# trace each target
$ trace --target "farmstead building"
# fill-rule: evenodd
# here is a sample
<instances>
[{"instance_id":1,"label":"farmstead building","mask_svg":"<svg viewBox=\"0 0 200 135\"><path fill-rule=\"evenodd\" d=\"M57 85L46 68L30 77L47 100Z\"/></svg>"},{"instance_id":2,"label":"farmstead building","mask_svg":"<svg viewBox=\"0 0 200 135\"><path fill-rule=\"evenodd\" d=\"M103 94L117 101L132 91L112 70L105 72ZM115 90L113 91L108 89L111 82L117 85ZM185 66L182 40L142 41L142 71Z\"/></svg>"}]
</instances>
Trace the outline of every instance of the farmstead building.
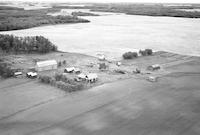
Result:
<instances>
[{"instance_id":1,"label":"farmstead building","mask_svg":"<svg viewBox=\"0 0 200 135\"><path fill-rule=\"evenodd\" d=\"M41 61L36 63L36 70L39 71L43 71L57 69L57 61L55 60L48 60L46 61Z\"/></svg>"}]
</instances>

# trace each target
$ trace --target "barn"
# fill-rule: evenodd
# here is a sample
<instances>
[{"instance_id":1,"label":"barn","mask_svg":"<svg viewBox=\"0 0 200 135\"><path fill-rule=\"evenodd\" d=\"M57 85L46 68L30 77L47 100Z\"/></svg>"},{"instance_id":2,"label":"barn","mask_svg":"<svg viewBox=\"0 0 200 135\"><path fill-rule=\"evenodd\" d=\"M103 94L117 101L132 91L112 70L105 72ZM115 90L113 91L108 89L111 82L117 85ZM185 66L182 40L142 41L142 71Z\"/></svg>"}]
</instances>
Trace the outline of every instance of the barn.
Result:
<instances>
[{"instance_id":1,"label":"barn","mask_svg":"<svg viewBox=\"0 0 200 135\"><path fill-rule=\"evenodd\" d=\"M57 61L55 60L48 60L44 61L41 61L36 63L36 69L39 73L39 71L43 71L57 69Z\"/></svg>"}]
</instances>

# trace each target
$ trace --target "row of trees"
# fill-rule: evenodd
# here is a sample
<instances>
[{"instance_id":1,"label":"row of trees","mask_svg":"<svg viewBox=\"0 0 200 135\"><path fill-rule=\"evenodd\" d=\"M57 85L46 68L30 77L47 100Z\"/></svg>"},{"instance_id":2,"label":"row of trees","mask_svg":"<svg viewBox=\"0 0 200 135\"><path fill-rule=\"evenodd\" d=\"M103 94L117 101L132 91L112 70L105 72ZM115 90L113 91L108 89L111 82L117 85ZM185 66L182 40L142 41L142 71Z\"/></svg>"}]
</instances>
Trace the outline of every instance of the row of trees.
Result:
<instances>
[{"instance_id":1,"label":"row of trees","mask_svg":"<svg viewBox=\"0 0 200 135\"><path fill-rule=\"evenodd\" d=\"M138 57L138 53L136 52L127 52L125 53L121 56L125 59L130 59L137 58ZM147 49L143 50L140 50L139 53L141 56L148 56L153 54L153 53L152 49Z\"/></svg>"},{"instance_id":2,"label":"row of trees","mask_svg":"<svg viewBox=\"0 0 200 135\"><path fill-rule=\"evenodd\" d=\"M55 51L57 50L57 46L56 46L50 42L47 38L45 38L42 36L35 36L29 37L31 36L23 37L19 37L11 35L6 35L0 34L0 48L3 52L10 53L8 52L19 53L31 53L35 52L40 53L47 53L51 51Z\"/></svg>"}]
</instances>

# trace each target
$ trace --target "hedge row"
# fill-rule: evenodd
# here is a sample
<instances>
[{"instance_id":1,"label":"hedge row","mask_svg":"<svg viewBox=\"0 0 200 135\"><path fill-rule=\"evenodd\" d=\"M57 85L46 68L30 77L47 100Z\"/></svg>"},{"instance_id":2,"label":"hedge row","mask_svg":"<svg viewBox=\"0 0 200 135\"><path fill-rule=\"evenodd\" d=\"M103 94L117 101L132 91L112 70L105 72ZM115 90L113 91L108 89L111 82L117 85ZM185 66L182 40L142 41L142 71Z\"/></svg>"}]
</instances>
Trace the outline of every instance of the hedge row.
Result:
<instances>
[{"instance_id":1,"label":"hedge row","mask_svg":"<svg viewBox=\"0 0 200 135\"><path fill-rule=\"evenodd\" d=\"M67 92L71 92L81 90L84 88L84 84L76 82L73 80L61 74L57 74L53 77L47 76L46 75L42 76L39 77L40 82L44 83L49 84L63 90Z\"/></svg>"}]
</instances>

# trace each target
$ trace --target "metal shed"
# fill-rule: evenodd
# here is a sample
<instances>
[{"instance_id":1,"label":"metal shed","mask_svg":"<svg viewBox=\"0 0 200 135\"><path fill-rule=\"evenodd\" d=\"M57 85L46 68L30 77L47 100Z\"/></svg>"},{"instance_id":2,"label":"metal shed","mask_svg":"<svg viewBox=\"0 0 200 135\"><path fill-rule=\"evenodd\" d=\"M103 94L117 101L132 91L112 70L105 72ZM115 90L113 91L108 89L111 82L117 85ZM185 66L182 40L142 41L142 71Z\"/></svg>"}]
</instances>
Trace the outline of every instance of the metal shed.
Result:
<instances>
[{"instance_id":1,"label":"metal shed","mask_svg":"<svg viewBox=\"0 0 200 135\"><path fill-rule=\"evenodd\" d=\"M57 69L57 61L55 60L47 60L45 61L41 61L36 63L36 70L39 71L43 71Z\"/></svg>"}]
</instances>

